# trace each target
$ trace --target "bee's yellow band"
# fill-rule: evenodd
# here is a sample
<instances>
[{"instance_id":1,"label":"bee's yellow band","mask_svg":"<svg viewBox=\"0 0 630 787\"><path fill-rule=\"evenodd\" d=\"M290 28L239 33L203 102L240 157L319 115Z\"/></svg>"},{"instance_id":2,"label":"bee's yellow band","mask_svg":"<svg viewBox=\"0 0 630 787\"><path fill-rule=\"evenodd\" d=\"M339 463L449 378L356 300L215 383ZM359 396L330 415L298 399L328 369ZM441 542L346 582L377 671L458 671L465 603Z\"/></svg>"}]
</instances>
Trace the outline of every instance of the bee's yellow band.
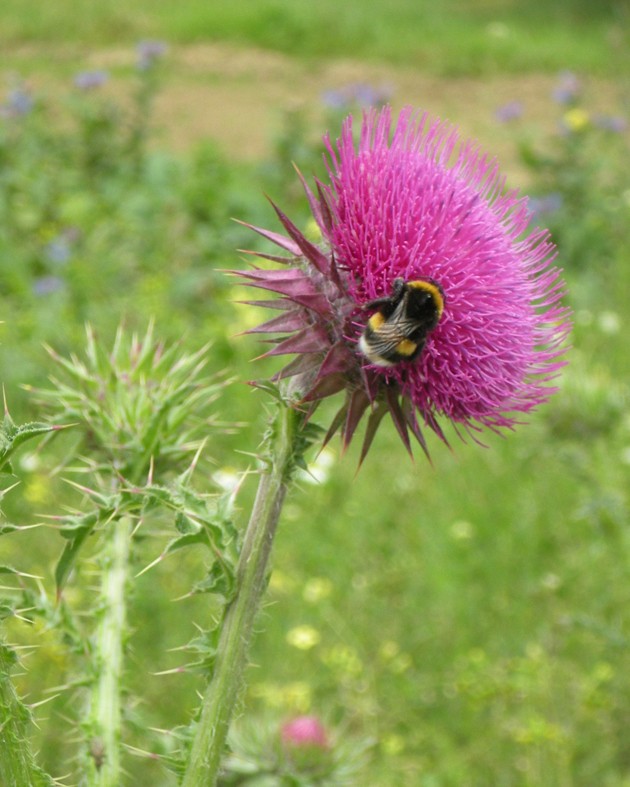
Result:
<instances>
[{"instance_id":1,"label":"bee's yellow band","mask_svg":"<svg viewBox=\"0 0 630 787\"><path fill-rule=\"evenodd\" d=\"M407 339L404 339L397 344L395 349L396 349L397 354L402 356L406 358L412 356L416 351L418 347L417 343Z\"/></svg>"},{"instance_id":2,"label":"bee's yellow band","mask_svg":"<svg viewBox=\"0 0 630 787\"><path fill-rule=\"evenodd\" d=\"M368 325L372 330L376 330L382 326L386 321L385 317L379 312L377 312L371 316L368 321Z\"/></svg>"}]
</instances>

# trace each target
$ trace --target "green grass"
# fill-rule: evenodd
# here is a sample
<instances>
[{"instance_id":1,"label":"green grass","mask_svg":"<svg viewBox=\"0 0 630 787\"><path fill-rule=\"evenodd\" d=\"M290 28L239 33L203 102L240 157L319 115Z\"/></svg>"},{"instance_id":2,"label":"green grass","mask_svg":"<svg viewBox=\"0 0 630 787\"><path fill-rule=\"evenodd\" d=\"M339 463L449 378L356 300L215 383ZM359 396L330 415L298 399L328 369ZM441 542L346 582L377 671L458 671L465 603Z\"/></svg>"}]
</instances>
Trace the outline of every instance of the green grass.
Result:
<instances>
[{"instance_id":1,"label":"green grass","mask_svg":"<svg viewBox=\"0 0 630 787\"><path fill-rule=\"evenodd\" d=\"M37 0L5 0L0 11L0 42L11 47L27 43L71 44L78 43L96 46L118 46L149 35L182 44L204 41L222 41L277 50L305 58L354 57L416 66L434 74L484 74L499 70L508 72L547 71L570 68L596 73L607 73L613 59L627 69L623 37L625 18L622 4L565 2L554 4L539 2L458 2L452 0L442 3L413 0L351 0L343 3L327 0L313 3L308 0L245 0L227 4L216 0L189 0L175 5L165 0L139 0L131 5L66 0L43 5Z\"/></svg>"},{"instance_id":2,"label":"green grass","mask_svg":"<svg viewBox=\"0 0 630 787\"><path fill-rule=\"evenodd\" d=\"M289 683L306 679L327 687L323 703L346 704L371 719L380 741L380 784L421 784L601 784L615 772L613 763L626 749L615 721L624 718L630 696L623 674L628 645L625 576L629 542L625 532L626 502L608 527L584 510L589 500L624 481L597 477L589 490L577 494L574 456L545 441L543 432L531 429L489 449L456 446L457 458L438 450L435 470L405 465L391 441L383 441L364 475L353 484L344 468L318 493L296 495L280 536L276 565L296 579L293 593L277 592L267 616L267 634L259 639L250 681ZM311 624L323 637L314 650L278 659L278 644L294 625ZM302 593L309 577L326 577L333 587L330 597L317 604L305 604ZM591 464L603 476L608 462L600 452ZM346 648L355 660L336 662L334 652ZM612 740L597 731L609 723ZM401 750L388 751L392 736Z\"/></svg>"}]
</instances>

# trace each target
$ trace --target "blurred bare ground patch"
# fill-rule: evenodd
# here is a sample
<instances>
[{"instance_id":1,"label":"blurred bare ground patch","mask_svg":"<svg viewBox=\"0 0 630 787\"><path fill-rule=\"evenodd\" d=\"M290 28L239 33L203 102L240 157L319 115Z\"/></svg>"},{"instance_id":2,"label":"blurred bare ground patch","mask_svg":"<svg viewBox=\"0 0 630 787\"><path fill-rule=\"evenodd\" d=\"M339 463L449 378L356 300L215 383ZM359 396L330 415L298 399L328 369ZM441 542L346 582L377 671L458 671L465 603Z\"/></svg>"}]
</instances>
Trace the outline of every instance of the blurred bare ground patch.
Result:
<instances>
[{"instance_id":1,"label":"blurred bare ground patch","mask_svg":"<svg viewBox=\"0 0 630 787\"><path fill-rule=\"evenodd\" d=\"M158 101L158 125L162 128L165 140L176 149L185 149L195 142L208 137L216 139L227 152L240 158L257 159L267 155L287 109L299 108L304 111L316 137L323 131L325 109L323 99L325 92L358 82L389 90L394 108L410 104L449 119L459 127L465 136L472 136L501 160L509 180L521 181L524 175L514 160L514 126L499 123L495 117L495 109L511 101L523 102L524 111L523 124L533 133L553 130L561 112L550 96L557 78L547 75L499 75L484 79L435 77L413 68L403 68L349 60L305 62L277 53L252 49L241 49L222 44L202 44L171 51L173 69ZM604 111L615 105L614 87L602 80L586 86L597 105L592 109Z\"/></svg>"},{"instance_id":2,"label":"blurred bare ground patch","mask_svg":"<svg viewBox=\"0 0 630 787\"><path fill-rule=\"evenodd\" d=\"M268 154L287 110L299 109L304 112L315 138L324 131L324 93L355 83L388 89L394 109L410 104L448 119L459 127L462 135L472 137L499 158L510 183L517 186L526 185L526 176L515 160L515 132L513 124L500 124L495 117L496 109L510 101L522 102L524 113L520 124L531 134L553 130L562 111L550 97L556 78L547 74L497 75L485 78L441 77L424 73L420 70L352 60L298 60L280 53L219 43L205 43L170 48L166 60L163 83L157 101L158 145L182 151L207 138L213 139L231 156L250 160L261 159ZM136 56L133 48L100 49L83 55L75 48L72 53L78 69L110 69L113 75L112 84L133 79ZM614 86L604 80L585 80L592 111L610 111L617 103ZM55 60L68 68L69 52L48 48L53 81ZM13 52L13 73L19 68L20 59L34 57L33 47ZM44 75L41 82L49 82L52 75Z\"/></svg>"}]
</instances>

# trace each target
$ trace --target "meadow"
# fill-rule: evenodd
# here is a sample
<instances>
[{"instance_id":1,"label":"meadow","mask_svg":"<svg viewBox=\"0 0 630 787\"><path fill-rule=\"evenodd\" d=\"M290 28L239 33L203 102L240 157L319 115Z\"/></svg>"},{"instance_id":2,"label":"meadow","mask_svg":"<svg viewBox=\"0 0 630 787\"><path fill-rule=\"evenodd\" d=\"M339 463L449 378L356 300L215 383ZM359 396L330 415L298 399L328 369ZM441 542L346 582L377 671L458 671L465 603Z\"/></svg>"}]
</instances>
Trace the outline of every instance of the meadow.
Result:
<instances>
[{"instance_id":1,"label":"meadow","mask_svg":"<svg viewBox=\"0 0 630 787\"><path fill-rule=\"evenodd\" d=\"M182 2L99 3L4 0L0 12L3 78L0 111L0 375L13 421L74 423L88 403L40 393L64 377L57 357L90 359L88 323L106 357L122 324L126 336L152 334L183 357L204 349L209 395L182 416L207 438L193 479L200 493L230 492L242 473L233 519L242 530L253 501L257 460L271 398L244 383L267 378L279 368L274 358L251 361L263 351L254 338L240 334L265 319L262 309L238 303L249 295L226 271L250 264L239 249L269 250L269 245L234 219L279 230L267 193L308 234L313 224L293 166L323 176L321 135L367 104L414 104L447 117L499 158L509 184L531 195L532 220L550 228L566 278L574 324L559 393L512 433L463 442L445 426L452 448L429 436L430 464L419 450L411 462L390 423L384 423L359 473L359 445L342 454L338 440L307 454L308 464L285 503L272 560L273 567L231 742L235 752L264 761L283 721L306 713L323 720L340 766L330 780L240 773L221 783L271 785L349 784L376 787L617 787L630 784L630 536L629 523L630 431L626 310L630 296L629 17L623 3L545 2L282 2ZM80 726L94 638L90 627L99 557L96 537L85 540L81 561L64 578L63 605L56 603L59 557L66 542L54 524L86 510L90 488L109 476L89 438L76 427L21 447L2 476L2 517L25 530L3 527L1 562L26 574L7 573L1 595L2 640L19 649L11 681L32 710L36 724L28 729L39 764L64 784L77 785L86 732ZM207 573L208 557L199 547L176 551L147 570L178 531L171 515L155 506L135 545L128 611L123 764L128 784L175 785L179 731L189 723L204 683L203 669L178 669L206 653L196 637L215 609L213 597L193 591ZM335 409L324 403L314 419L326 426Z\"/></svg>"}]
</instances>

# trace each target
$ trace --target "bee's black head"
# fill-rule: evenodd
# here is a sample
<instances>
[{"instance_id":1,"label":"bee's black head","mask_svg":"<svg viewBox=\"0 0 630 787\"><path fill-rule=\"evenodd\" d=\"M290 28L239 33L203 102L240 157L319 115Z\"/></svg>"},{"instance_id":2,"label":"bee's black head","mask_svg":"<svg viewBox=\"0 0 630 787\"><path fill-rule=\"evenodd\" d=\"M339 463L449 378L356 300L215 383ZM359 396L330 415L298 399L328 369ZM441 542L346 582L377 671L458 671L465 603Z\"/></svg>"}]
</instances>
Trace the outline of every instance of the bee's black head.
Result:
<instances>
[{"instance_id":1,"label":"bee's black head","mask_svg":"<svg viewBox=\"0 0 630 787\"><path fill-rule=\"evenodd\" d=\"M433 282L422 280L416 280L405 283L406 316L417 321L429 329L435 327L439 321L444 309L444 295L439 285Z\"/></svg>"}]
</instances>

